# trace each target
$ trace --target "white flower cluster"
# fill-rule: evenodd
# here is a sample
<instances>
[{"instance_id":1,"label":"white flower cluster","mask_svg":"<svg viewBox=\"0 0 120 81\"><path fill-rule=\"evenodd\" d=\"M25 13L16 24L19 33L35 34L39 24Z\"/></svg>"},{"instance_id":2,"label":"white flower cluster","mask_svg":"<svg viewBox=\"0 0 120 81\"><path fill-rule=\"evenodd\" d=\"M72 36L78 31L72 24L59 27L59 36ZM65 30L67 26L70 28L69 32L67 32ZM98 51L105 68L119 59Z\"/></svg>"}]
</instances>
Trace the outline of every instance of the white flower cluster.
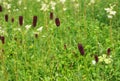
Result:
<instances>
[{"instance_id":1,"label":"white flower cluster","mask_svg":"<svg viewBox=\"0 0 120 81\"><path fill-rule=\"evenodd\" d=\"M11 4L8 3L4 1L3 3L3 7L7 9L10 9L11 8Z\"/></svg>"},{"instance_id":2,"label":"white flower cluster","mask_svg":"<svg viewBox=\"0 0 120 81\"><path fill-rule=\"evenodd\" d=\"M60 0L61 3L64 4L66 0Z\"/></svg>"},{"instance_id":3,"label":"white flower cluster","mask_svg":"<svg viewBox=\"0 0 120 81\"><path fill-rule=\"evenodd\" d=\"M108 56L106 54L102 54L104 55L97 57L99 58L99 62L104 62L105 64L109 64L113 61L111 57L113 56L106 57Z\"/></svg>"},{"instance_id":4,"label":"white flower cluster","mask_svg":"<svg viewBox=\"0 0 120 81\"><path fill-rule=\"evenodd\" d=\"M113 18L113 17L116 13L117 12L112 9L116 6L114 4L113 7L110 3L110 8L105 8L104 10L108 13L107 17L108 15L108 18L111 18L109 19Z\"/></svg>"},{"instance_id":5,"label":"white flower cluster","mask_svg":"<svg viewBox=\"0 0 120 81\"><path fill-rule=\"evenodd\" d=\"M35 32L34 30L34 34L40 34L38 33L42 32L43 26L39 27Z\"/></svg>"},{"instance_id":6,"label":"white flower cluster","mask_svg":"<svg viewBox=\"0 0 120 81\"><path fill-rule=\"evenodd\" d=\"M3 27L0 27L0 36L2 34L3 35L5 31L1 28Z\"/></svg>"},{"instance_id":7,"label":"white flower cluster","mask_svg":"<svg viewBox=\"0 0 120 81\"><path fill-rule=\"evenodd\" d=\"M0 28L0 35L3 36L5 35L8 36L7 32L5 31L6 30L1 27Z\"/></svg>"},{"instance_id":8,"label":"white flower cluster","mask_svg":"<svg viewBox=\"0 0 120 81\"><path fill-rule=\"evenodd\" d=\"M90 5L91 5L95 3L95 0L89 0L91 1L87 4Z\"/></svg>"}]
</instances>

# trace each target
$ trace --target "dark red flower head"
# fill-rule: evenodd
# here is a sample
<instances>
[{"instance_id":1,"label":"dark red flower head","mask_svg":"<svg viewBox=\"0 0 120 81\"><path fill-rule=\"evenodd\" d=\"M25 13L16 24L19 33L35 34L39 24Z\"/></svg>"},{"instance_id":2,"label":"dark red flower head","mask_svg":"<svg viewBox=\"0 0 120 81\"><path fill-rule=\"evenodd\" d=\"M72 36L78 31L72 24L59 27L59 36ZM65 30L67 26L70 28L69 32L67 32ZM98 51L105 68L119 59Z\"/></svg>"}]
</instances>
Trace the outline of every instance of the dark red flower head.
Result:
<instances>
[{"instance_id":1,"label":"dark red flower head","mask_svg":"<svg viewBox=\"0 0 120 81\"><path fill-rule=\"evenodd\" d=\"M12 24L14 22L14 18L12 18L11 20Z\"/></svg>"},{"instance_id":2,"label":"dark red flower head","mask_svg":"<svg viewBox=\"0 0 120 81\"><path fill-rule=\"evenodd\" d=\"M2 42L3 45L5 42L5 37L4 36L0 36L0 39Z\"/></svg>"},{"instance_id":3,"label":"dark red flower head","mask_svg":"<svg viewBox=\"0 0 120 81\"><path fill-rule=\"evenodd\" d=\"M109 57L111 50L109 47L107 50L107 54Z\"/></svg>"},{"instance_id":4,"label":"dark red flower head","mask_svg":"<svg viewBox=\"0 0 120 81\"><path fill-rule=\"evenodd\" d=\"M2 12L2 6L0 4L0 12Z\"/></svg>"},{"instance_id":5,"label":"dark red flower head","mask_svg":"<svg viewBox=\"0 0 120 81\"><path fill-rule=\"evenodd\" d=\"M32 22L33 27L35 27L37 23L37 16L33 16L33 24Z\"/></svg>"},{"instance_id":6,"label":"dark red flower head","mask_svg":"<svg viewBox=\"0 0 120 81\"><path fill-rule=\"evenodd\" d=\"M50 12L50 18L52 21L53 17L53 12Z\"/></svg>"},{"instance_id":7,"label":"dark red flower head","mask_svg":"<svg viewBox=\"0 0 120 81\"><path fill-rule=\"evenodd\" d=\"M5 17L5 21L8 22L8 14L6 14Z\"/></svg>"},{"instance_id":8,"label":"dark red flower head","mask_svg":"<svg viewBox=\"0 0 120 81\"><path fill-rule=\"evenodd\" d=\"M64 49L66 50L67 49L67 45L65 43L64 45Z\"/></svg>"},{"instance_id":9,"label":"dark red flower head","mask_svg":"<svg viewBox=\"0 0 120 81\"><path fill-rule=\"evenodd\" d=\"M38 38L38 34L35 34L35 38Z\"/></svg>"},{"instance_id":10,"label":"dark red flower head","mask_svg":"<svg viewBox=\"0 0 120 81\"><path fill-rule=\"evenodd\" d=\"M98 55L94 55L94 57L97 64L98 60L99 62Z\"/></svg>"},{"instance_id":11,"label":"dark red flower head","mask_svg":"<svg viewBox=\"0 0 120 81\"><path fill-rule=\"evenodd\" d=\"M60 22L59 18L56 18L55 20L56 26L60 26Z\"/></svg>"},{"instance_id":12,"label":"dark red flower head","mask_svg":"<svg viewBox=\"0 0 120 81\"><path fill-rule=\"evenodd\" d=\"M19 25L22 26L23 24L23 16L19 16Z\"/></svg>"},{"instance_id":13,"label":"dark red flower head","mask_svg":"<svg viewBox=\"0 0 120 81\"><path fill-rule=\"evenodd\" d=\"M82 56L83 55L85 54L84 49L82 45L83 44L78 44L78 49Z\"/></svg>"}]
</instances>

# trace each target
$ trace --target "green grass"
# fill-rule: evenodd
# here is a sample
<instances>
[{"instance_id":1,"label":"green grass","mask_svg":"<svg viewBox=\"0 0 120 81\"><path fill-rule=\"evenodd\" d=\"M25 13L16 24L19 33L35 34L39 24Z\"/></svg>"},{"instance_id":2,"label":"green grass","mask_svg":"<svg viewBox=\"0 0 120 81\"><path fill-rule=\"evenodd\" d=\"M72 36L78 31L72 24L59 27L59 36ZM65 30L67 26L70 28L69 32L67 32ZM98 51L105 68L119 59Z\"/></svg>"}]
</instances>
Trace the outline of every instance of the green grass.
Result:
<instances>
[{"instance_id":1,"label":"green grass","mask_svg":"<svg viewBox=\"0 0 120 81\"><path fill-rule=\"evenodd\" d=\"M99 0L95 1L95 4L89 5L90 0L76 0L73 3L72 0L67 0L63 5L60 1L52 0L56 3L55 10L51 10L50 0L42 0L38 3L37 0L23 0L21 5L18 5L18 0L5 0L0 2L3 11L0 14L0 35L5 37L5 41L4 45L0 39L0 81L114 81L112 80L119 81L120 79L120 71L119 73L120 67L120 61L119 56L120 58L120 33L119 35L120 29L120 4L119 0L105 0L103 1ZM111 19L107 18L107 14L104 9L109 7L109 4L113 5L116 4L116 6L112 9L116 11L116 15ZM94 55L100 56L107 55L107 50L109 47L111 51L109 56L107 56L102 63L100 57L95 65L91 61L95 60ZM38 16L37 27L32 27L28 30L24 27L27 25L32 25L33 16ZM43 2L50 6L47 11L42 11L41 9ZM81 55L78 48L78 43L82 44L85 54ZM59 17L61 26L57 27L55 23L55 18ZM19 25L19 16L23 16L24 22L22 26ZM38 27L43 27L42 31L40 31L36 39L34 32L37 32ZM53 12L54 16L54 20L50 20L50 12ZM9 9L5 6L5 2L11 4L11 8ZM8 22L5 21L4 16L6 14L8 14L9 18ZM107 64L105 59L111 59L112 61ZM14 18L14 23L11 22L11 18ZM66 11L62 10L66 7ZM80 5L76 7L76 4ZM4 29L4 33L1 32ZM28 9L23 9L26 7ZM18 9L18 11L14 10ZM19 32L18 27L20 30Z\"/></svg>"}]
</instances>

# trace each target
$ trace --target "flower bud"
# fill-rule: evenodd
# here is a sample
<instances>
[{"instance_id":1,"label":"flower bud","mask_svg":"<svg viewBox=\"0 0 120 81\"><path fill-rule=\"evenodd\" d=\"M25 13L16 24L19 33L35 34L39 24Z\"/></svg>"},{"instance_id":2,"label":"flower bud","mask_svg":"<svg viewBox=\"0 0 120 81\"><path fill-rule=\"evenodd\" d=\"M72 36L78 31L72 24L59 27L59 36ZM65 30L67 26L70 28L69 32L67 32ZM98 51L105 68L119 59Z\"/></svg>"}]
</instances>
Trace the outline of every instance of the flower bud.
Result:
<instances>
[{"instance_id":1,"label":"flower bud","mask_svg":"<svg viewBox=\"0 0 120 81\"><path fill-rule=\"evenodd\" d=\"M19 16L19 25L22 26L23 24L23 16Z\"/></svg>"},{"instance_id":2,"label":"flower bud","mask_svg":"<svg viewBox=\"0 0 120 81\"><path fill-rule=\"evenodd\" d=\"M56 18L55 20L56 26L60 26L60 22L59 18Z\"/></svg>"},{"instance_id":3,"label":"flower bud","mask_svg":"<svg viewBox=\"0 0 120 81\"><path fill-rule=\"evenodd\" d=\"M82 45L83 44L78 44L78 49L81 54L82 55L86 54L84 53L84 49Z\"/></svg>"},{"instance_id":4,"label":"flower bud","mask_svg":"<svg viewBox=\"0 0 120 81\"><path fill-rule=\"evenodd\" d=\"M32 22L33 27L35 27L37 23L37 16L33 16L33 24Z\"/></svg>"}]
</instances>

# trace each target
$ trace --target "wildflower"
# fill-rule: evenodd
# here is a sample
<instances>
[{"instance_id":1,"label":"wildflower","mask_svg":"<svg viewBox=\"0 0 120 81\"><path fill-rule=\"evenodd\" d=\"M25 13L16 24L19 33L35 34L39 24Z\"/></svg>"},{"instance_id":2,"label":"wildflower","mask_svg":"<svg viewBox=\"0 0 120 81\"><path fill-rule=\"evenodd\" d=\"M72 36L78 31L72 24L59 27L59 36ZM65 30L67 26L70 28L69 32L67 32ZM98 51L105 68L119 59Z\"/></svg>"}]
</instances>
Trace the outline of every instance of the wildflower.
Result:
<instances>
[{"instance_id":1,"label":"wildflower","mask_svg":"<svg viewBox=\"0 0 120 81\"><path fill-rule=\"evenodd\" d=\"M52 1L50 3L52 11L53 10L55 10L56 2Z\"/></svg>"},{"instance_id":2,"label":"wildflower","mask_svg":"<svg viewBox=\"0 0 120 81\"><path fill-rule=\"evenodd\" d=\"M90 3L93 4L95 3L95 0L91 0Z\"/></svg>"},{"instance_id":3,"label":"wildflower","mask_svg":"<svg viewBox=\"0 0 120 81\"><path fill-rule=\"evenodd\" d=\"M25 27L27 30L30 29L31 25L26 25Z\"/></svg>"},{"instance_id":4,"label":"wildflower","mask_svg":"<svg viewBox=\"0 0 120 81\"><path fill-rule=\"evenodd\" d=\"M37 23L37 16L34 16L33 18L33 22L32 26L35 27Z\"/></svg>"},{"instance_id":5,"label":"wildflower","mask_svg":"<svg viewBox=\"0 0 120 81\"><path fill-rule=\"evenodd\" d=\"M2 12L2 6L0 4L0 12Z\"/></svg>"},{"instance_id":6,"label":"wildflower","mask_svg":"<svg viewBox=\"0 0 120 81\"><path fill-rule=\"evenodd\" d=\"M67 45L65 43L64 45L64 49L66 50L67 49Z\"/></svg>"},{"instance_id":7,"label":"wildflower","mask_svg":"<svg viewBox=\"0 0 120 81\"><path fill-rule=\"evenodd\" d=\"M109 57L111 50L109 47L107 50L107 54Z\"/></svg>"},{"instance_id":8,"label":"wildflower","mask_svg":"<svg viewBox=\"0 0 120 81\"><path fill-rule=\"evenodd\" d=\"M44 3L43 2L41 9L39 10L46 11L47 11L49 7L49 5L48 5Z\"/></svg>"},{"instance_id":9,"label":"wildflower","mask_svg":"<svg viewBox=\"0 0 120 81\"><path fill-rule=\"evenodd\" d=\"M105 62L103 63L109 64L113 61L111 57L112 56L108 57L107 58L106 54L102 54L104 55L97 57L99 58L99 62Z\"/></svg>"},{"instance_id":10,"label":"wildflower","mask_svg":"<svg viewBox=\"0 0 120 81\"><path fill-rule=\"evenodd\" d=\"M40 0L37 0L37 2L40 2Z\"/></svg>"},{"instance_id":11,"label":"wildflower","mask_svg":"<svg viewBox=\"0 0 120 81\"><path fill-rule=\"evenodd\" d=\"M19 0L18 3L18 5L21 5L22 4L22 0Z\"/></svg>"},{"instance_id":12,"label":"wildflower","mask_svg":"<svg viewBox=\"0 0 120 81\"><path fill-rule=\"evenodd\" d=\"M89 4L87 5L91 5L95 3L95 0L90 0Z\"/></svg>"},{"instance_id":13,"label":"wildflower","mask_svg":"<svg viewBox=\"0 0 120 81\"><path fill-rule=\"evenodd\" d=\"M28 7L24 7L24 10L28 9L26 8Z\"/></svg>"},{"instance_id":14,"label":"wildflower","mask_svg":"<svg viewBox=\"0 0 120 81\"><path fill-rule=\"evenodd\" d=\"M5 21L8 22L8 14L6 14L5 17Z\"/></svg>"},{"instance_id":15,"label":"wildflower","mask_svg":"<svg viewBox=\"0 0 120 81\"><path fill-rule=\"evenodd\" d=\"M94 56L96 63L97 63L99 59L98 60L98 55L96 55Z\"/></svg>"},{"instance_id":16,"label":"wildflower","mask_svg":"<svg viewBox=\"0 0 120 81\"><path fill-rule=\"evenodd\" d=\"M110 64L112 61L112 59L110 58L108 58L103 61L107 64Z\"/></svg>"},{"instance_id":17,"label":"wildflower","mask_svg":"<svg viewBox=\"0 0 120 81\"><path fill-rule=\"evenodd\" d=\"M53 17L53 12L50 12L50 18L52 21Z\"/></svg>"},{"instance_id":18,"label":"wildflower","mask_svg":"<svg viewBox=\"0 0 120 81\"><path fill-rule=\"evenodd\" d=\"M36 38L38 38L38 34L36 32L35 37Z\"/></svg>"},{"instance_id":19,"label":"wildflower","mask_svg":"<svg viewBox=\"0 0 120 81\"><path fill-rule=\"evenodd\" d=\"M66 0L60 0L61 3L64 4Z\"/></svg>"},{"instance_id":20,"label":"wildflower","mask_svg":"<svg viewBox=\"0 0 120 81\"><path fill-rule=\"evenodd\" d=\"M5 37L4 36L0 36L0 39L2 42L3 45L5 42Z\"/></svg>"},{"instance_id":21,"label":"wildflower","mask_svg":"<svg viewBox=\"0 0 120 81\"><path fill-rule=\"evenodd\" d=\"M40 32L41 32L43 28L41 25L41 27L36 30Z\"/></svg>"},{"instance_id":22,"label":"wildflower","mask_svg":"<svg viewBox=\"0 0 120 81\"><path fill-rule=\"evenodd\" d=\"M105 8L104 10L108 13L107 17L108 15L108 19L109 17L110 19L113 18L113 17L116 13L117 12L112 9L116 6L115 5L111 6L110 4L110 8Z\"/></svg>"},{"instance_id":23,"label":"wildflower","mask_svg":"<svg viewBox=\"0 0 120 81\"><path fill-rule=\"evenodd\" d=\"M11 20L12 24L14 22L14 18L12 18Z\"/></svg>"},{"instance_id":24,"label":"wildflower","mask_svg":"<svg viewBox=\"0 0 120 81\"><path fill-rule=\"evenodd\" d=\"M68 9L65 7L63 7L63 11L66 11Z\"/></svg>"},{"instance_id":25,"label":"wildflower","mask_svg":"<svg viewBox=\"0 0 120 81\"><path fill-rule=\"evenodd\" d=\"M60 26L60 22L59 18L56 18L55 20L56 26Z\"/></svg>"},{"instance_id":26,"label":"wildflower","mask_svg":"<svg viewBox=\"0 0 120 81\"><path fill-rule=\"evenodd\" d=\"M19 25L22 26L23 24L23 16L19 16Z\"/></svg>"},{"instance_id":27,"label":"wildflower","mask_svg":"<svg viewBox=\"0 0 120 81\"><path fill-rule=\"evenodd\" d=\"M84 56L84 49L82 45L83 44L78 44L78 49L82 56L83 54Z\"/></svg>"},{"instance_id":28,"label":"wildflower","mask_svg":"<svg viewBox=\"0 0 120 81\"><path fill-rule=\"evenodd\" d=\"M114 17L111 15L106 16L110 19L112 19Z\"/></svg>"},{"instance_id":29,"label":"wildflower","mask_svg":"<svg viewBox=\"0 0 120 81\"><path fill-rule=\"evenodd\" d=\"M11 8L11 4L7 4L7 9L10 9Z\"/></svg>"},{"instance_id":30,"label":"wildflower","mask_svg":"<svg viewBox=\"0 0 120 81\"><path fill-rule=\"evenodd\" d=\"M92 60L92 64L95 65L96 63L96 61L94 60Z\"/></svg>"}]
</instances>

